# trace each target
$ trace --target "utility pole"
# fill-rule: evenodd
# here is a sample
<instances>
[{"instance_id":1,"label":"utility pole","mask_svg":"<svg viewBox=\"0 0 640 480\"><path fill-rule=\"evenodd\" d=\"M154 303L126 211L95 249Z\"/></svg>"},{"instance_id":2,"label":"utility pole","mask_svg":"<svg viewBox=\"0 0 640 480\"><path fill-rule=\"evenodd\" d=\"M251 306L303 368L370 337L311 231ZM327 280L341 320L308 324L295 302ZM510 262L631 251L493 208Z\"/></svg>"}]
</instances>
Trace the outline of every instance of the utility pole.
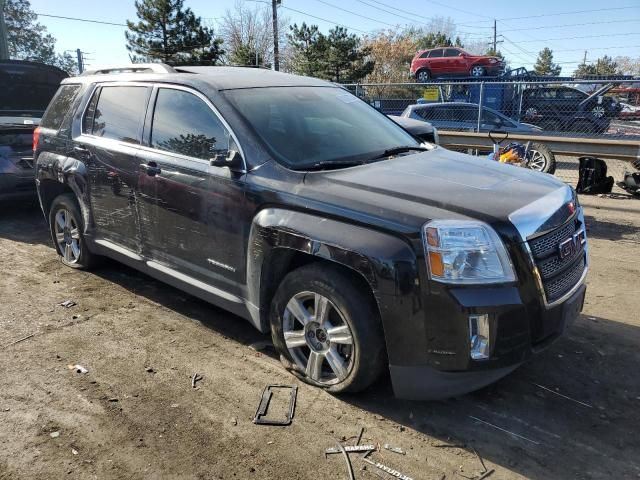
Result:
<instances>
[{"instance_id":1,"label":"utility pole","mask_svg":"<svg viewBox=\"0 0 640 480\"><path fill-rule=\"evenodd\" d=\"M79 74L82 74L84 70L84 58L83 53L80 48L76 49L78 68Z\"/></svg>"},{"instance_id":2,"label":"utility pole","mask_svg":"<svg viewBox=\"0 0 640 480\"><path fill-rule=\"evenodd\" d=\"M496 19L494 19L493 30L493 54L495 55L497 52L497 23Z\"/></svg>"},{"instance_id":3,"label":"utility pole","mask_svg":"<svg viewBox=\"0 0 640 480\"><path fill-rule=\"evenodd\" d=\"M5 59L9 59L8 42L7 31L6 24L4 18L4 12L5 0L0 0L0 60Z\"/></svg>"},{"instance_id":4,"label":"utility pole","mask_svg":"<svg viewBox=\"0 0 640 480\"><path fill-rule=\"evenodd\" d=\"M279 72L279 56L278 33L278 29L277 8L281 1L282 0L272 0L272 15L273 31L274 53L274 70Z\"/></svg>"},{"instance_id":5,"label":"utility pole","mask_svg":"<svg viewBox=\"0 0 640 480\"><path fill-rule=\"evenodd\" d=\"M586 65L587 55L587 50L585 50L583 60L583 65Z\"/></svg>"}]
</instances>

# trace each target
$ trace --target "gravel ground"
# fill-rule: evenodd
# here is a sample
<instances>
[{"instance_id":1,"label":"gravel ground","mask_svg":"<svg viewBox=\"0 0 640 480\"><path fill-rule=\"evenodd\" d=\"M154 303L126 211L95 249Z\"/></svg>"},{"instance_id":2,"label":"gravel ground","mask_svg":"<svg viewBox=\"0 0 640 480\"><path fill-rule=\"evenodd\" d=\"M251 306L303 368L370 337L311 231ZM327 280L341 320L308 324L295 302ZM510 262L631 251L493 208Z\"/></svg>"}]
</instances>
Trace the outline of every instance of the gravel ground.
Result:
<instances>
[{"instance_id":1,"label":"gravel ground","mask_svg":"<svg viewBox=\"0 0 640 480\"><path fill-rule=\"evenodd\" d=\"M640 271L640 202L619 195L613 198L584 198L589 229L591 266L585 310L568 334L536 358L496 384L472 394L442 402L410 402L393 399L387 377L361 395L335 397L300 383L296 416L290 427L256 426L251 421L266 383L298 383L281 368L273 351L255 351L250 345L267 339L245 321L111 261L92 273L66 269L55 257L41 213L35 208L2 207L0 218L0 396L0 479L127 479L148 478L189 479L291 479L348 478L342 456L323 457L322 450L365 429L365 443L387 443L406 449L406 456L383 450L370 456L416 479L462 479L477 476L483 469L474 448L495 479L640 478L640 383L638 379L640 332L638 282ZM377 478L373 467L352 456L357 478ZM195 389L191 387L191 377L196 371L204 377ZM77 363L89 369L85 375L67 368ZM58 304L69 299L77 303L68 309Z\"/></svg>"}]
</instances>

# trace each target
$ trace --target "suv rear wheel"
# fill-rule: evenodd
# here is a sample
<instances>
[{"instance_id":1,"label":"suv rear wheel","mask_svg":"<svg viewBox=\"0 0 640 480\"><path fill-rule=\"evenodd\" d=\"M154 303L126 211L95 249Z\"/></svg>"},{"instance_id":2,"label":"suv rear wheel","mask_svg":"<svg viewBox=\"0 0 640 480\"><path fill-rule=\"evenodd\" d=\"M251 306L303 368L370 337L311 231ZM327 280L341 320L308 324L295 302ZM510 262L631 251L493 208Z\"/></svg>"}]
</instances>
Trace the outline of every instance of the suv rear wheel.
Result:
<instances>
[{"instance_id":1,"label":"suv rear wheel","mask_svg":"<svg viewBox=\"0 0 640 480\"><path fill-rule=\"evenodd\" d=\"M423 70L419 70L416 74L416 78L418 82L425 82L429 80L430 78L430 72L425 69L421 69Z\"/></svg>"},{"instance_id":2,"label":"suv rear wheel","mask_svg":"<svg viewBox=\"0 0 640 480\"><path fill-rule=\"evenodd\" d=\"M282 364L296 376L307 383L324 388L333 393L362 391L377 379L385 362L385 355L382 330L377 310L372 299L358 287L356 282L338 268L331 265L313 264L298 269L288 274L280 285L272 302L271 317L271 330L274 344L281 354Z\"/></svg>"},{"instance_id":3,"label":"suv rear wheel","mask_svg":"<svg viewBox=\"0 0 640 480\"><path fill-rule=\"evenodd\" d=\"M88 249L84 240L82 218L79 207L73 195L68 193L57 196L53 201L49 214L49 222L51 234L57 251L61 258L62 263L72 268L83 269L87 269L94 265L96 258Z\"/></svg>"}]
</instances>

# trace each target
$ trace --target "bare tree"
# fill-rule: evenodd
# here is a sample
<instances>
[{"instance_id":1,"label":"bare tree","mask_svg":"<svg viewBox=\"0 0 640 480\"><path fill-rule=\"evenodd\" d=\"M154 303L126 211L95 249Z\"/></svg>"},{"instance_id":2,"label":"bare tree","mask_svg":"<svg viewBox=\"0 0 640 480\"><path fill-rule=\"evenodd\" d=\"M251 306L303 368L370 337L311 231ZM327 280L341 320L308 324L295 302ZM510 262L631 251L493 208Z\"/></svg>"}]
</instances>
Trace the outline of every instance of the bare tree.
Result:
<instances>
[{"instance_id":1,"label":"bare tree","mask_svg":"<svg viewBox=\"0 0 640 480\"><path fill-rule=\"evenodd\" d=\"M232 9L227 9L220 22L219 31L224 41L226 53L225 59L227 63L239 65L260 66L270 66L273 61L273 31L271 13L271 9L258 6L250 7L238 0ZM278 22L278 33L281 57L286 58L287 41L286 34L288 30L289 19L279 15Z\"/></svg>"}]
</instances>

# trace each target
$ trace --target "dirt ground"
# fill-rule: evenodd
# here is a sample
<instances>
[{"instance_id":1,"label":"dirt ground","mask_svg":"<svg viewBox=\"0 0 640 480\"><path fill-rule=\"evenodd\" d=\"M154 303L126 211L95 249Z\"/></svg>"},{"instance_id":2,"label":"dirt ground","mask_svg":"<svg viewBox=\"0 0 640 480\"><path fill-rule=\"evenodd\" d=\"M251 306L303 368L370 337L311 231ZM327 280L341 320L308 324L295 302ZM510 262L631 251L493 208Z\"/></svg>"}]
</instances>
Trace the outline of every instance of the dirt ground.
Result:
<instances>
[{"instance_id":1,"label":"dirt ground","mask_svg":"<svg viewBox=\"0 0 640 480\"><path fill-rule=\"evenodd\" d=\"M565 479L640 478L640 201L626 198L581 198L586 206L591 262L585 311L563 339L503 380L476 393L442 402L410 402L393 399L388 377L361 395L335 397L300 383L295 419L290 427L257 426L251 423L263 388L268 383L298 383L280 367L273 351L256 352L250 345L269 339L255 331L247 322L111 261L92 274L64 268L54 254L41 212L36 208L2 207L0 219L0 479L126 479L149 478L186 479L348 479L345 462L341 455L323 456L324 449L365 429L363 442L395 445L407 451L405 456L384 450L370 457L416 479L461 479L477 477L484 470L475 449L495 479ZM356 478L377 478L377 470L352 454ZM196 371L204 377L195 390L191 385L191 377ZM77 363L89 369L83 375L67 368ZM70 299L78 304L68 309L57 304Z\"/></svg>"}]
</instances>

